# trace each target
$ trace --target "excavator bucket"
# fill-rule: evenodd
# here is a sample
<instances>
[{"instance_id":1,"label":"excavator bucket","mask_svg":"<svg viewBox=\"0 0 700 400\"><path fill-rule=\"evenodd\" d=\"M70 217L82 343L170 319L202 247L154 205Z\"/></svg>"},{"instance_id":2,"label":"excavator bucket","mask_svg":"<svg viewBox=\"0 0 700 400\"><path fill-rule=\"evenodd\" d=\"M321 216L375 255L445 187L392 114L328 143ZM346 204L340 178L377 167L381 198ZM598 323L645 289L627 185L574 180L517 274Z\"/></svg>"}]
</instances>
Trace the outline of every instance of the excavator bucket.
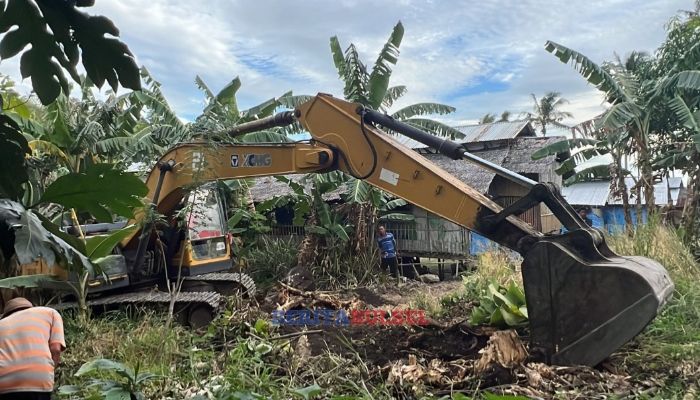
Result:
<instances>
[{"instance_id":1,"label":"excavator bucket","mask_svg":"<svg viewBox=\"0 0 700 400\"><path fill-rule=\"evenodd\" d=\"M364 124L375 124L399 133L435 149L440 153L453 159L465 159L510 181L517 186L530 189L527 194L503 209L473 189L467 190L441 174L446 172L430 166L411 155L409 149L384 148L374 154L383 154L380 177L370 183L398 195L402 193L397 187L413 188L403 193L410 200L422 200L413 192L433 188L422 183L431 182L424 170L432 171L435 185L435 202L448 198L444 189L450 186L461 203L450 205L451 209L441 209L435 204L424 202L422 207L473 230L489 239L519 252L524 258L522 270L531 332L531 352L547 363L565 365L596 365L639 333L651 321L673 292L673 285L665 269L654 261L639 257L619 257L607 248L602 234L588 225L566 201L555 184L538 182L469 153L460 144L436 137L379 112L356 106L344 106L337 100L335 108L351 115L353 108L361 117L360 131L369 142ZM544 235L516 217L543 202L568 232L560 235ZM458 213L470 208L467 204L478 208L475 219L465 218ZM399 160L421 164L404 168L402 174ZM333 101L324 96L323 101L329 103ZM399 158L401 151L407 157ZM392 161L394 170L388 167Z\"/></svg>"},{"instance_id":2,"label":"excavator bucket","mask_svg":"<svg viewBox=\"0 0 700 400\"><path fill-rule=\"evenodd\" d=\"M674 287L665 268L655 261L641 257L624 257L615 255L606 247L604 242L595 245L589 231L580 230L539 240L525 255L522 270L531 330L531 352L549 364L564 365L596 365L639 333L656 315L672 294Z\"/></svg>"}]
</instances>

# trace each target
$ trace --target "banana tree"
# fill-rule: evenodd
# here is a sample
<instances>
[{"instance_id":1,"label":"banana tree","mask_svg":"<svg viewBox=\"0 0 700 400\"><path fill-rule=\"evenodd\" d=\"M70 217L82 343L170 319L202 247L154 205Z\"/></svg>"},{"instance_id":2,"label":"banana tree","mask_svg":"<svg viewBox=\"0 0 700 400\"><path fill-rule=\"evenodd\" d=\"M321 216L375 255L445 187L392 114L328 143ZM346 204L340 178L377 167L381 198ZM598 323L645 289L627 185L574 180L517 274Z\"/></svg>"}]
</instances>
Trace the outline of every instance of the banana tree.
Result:
<instances>
[{"instance_id":1,"label":"banana tree","mask_svg":"<svg viewBox=\"0 0 700 400\"><path fill-rule=\"evenodd\" d=\"M564 178L563 184L567 186L577 183L598 180L609 180L612 194L622 200L624 216L628 232L633 227L629 206L629 194L625 179L632 174L622 166L621 143L628 139L624 132L616 134L609 133L604 135L597 131L590 134L595 137L566 139L550 144L532 154L532 159L536 160L553 155L570 154L567 158L563 160L555 172ZM600 163L600 157L608 155L613 159L611 163ZM637 215L641 215L639 209Z\"/></svg>"},{"instance_id":2,"label":"banana tree","mask_svg":"<svg viewBox=\"0 0 700 400\"><path fill-rule=\"evenodd\" d=\"M605 112L597 127L612 132L625 131L629 136L632 146L619 148L622 153L627 155L631 149L636 153L637 163L640 173L641 184L649 213L655 209L654 190L653 183L654 177L651 159L650 139L651 133L650 124L652 117L653 103L657 99L652 95L655 82L651 81L641 82L634 72L626 70L623 65L616 63L610 63L600 66L582 54L552 41L546 41L545 49L556 56L562 63L569 63L590 83L605 94L606 101L610 106L609 110Z\"/></svg>"},{"instance_id":3,"label":"banana tree","mask_svg":"<svg viewBox=\"0 0 700 400\"><path fill-rule=\"evenodd\" d=\"M406 221L414 219L412 214L397 212L394 210L408 204L405 200L396 198L385 192L375 188L361 180L349 178L344 185L344 190L342 197L345 202L350 208L347 215L353 215L354 228L353 246L356 252L367 247L372 240L372 234L373 228L377 220L381 219L386 220L399 220Z\"/></svg>"},{"instance_id":4,"label":"banana tree","mask_svg":"<svg viewBox=\"0 0 700 400\"><path fill-rule=\"evenodd\" d=\"M359 103L369 108L385 112L397 120L437 136L459 139L465 136L460 131L434 119L429 118L430 115L445 115L454 112L455 108L444 104L427 102L412 104L396 110L394 104L408 92L406 86L389 86L394 66L398 63L399 50L404 34L404 26L399 22L394 27L387 41L380 52L370 72L360 58L356 46L352 43L343 51L339 39L335 36L330 39L331 54L339 77L344 85L343 91L345 99ZM349 189L345 196L347 200L356 205L353 222L355 229L354 247L358 249L367 247L367 226L376 220L378 207L381 202L371 199L387 199L386 194L363 181L350 177L347 185Z\"/></svg>"},{"instance_id":5,"label":"banana tree","mask_svg":"<svg viewBox=\"0 0 700 400\"><path fill-rule=\"evenodd\" d=\"M436 135L453 139L457 139L464 136L460 131L438 121L424 117L430 115L442 115L449 114L455 111L454 107L438 103L418 103L406 106L398 110L390 112L394 103L407 93L407 88L403 86L389 86L393 66L398 63L399 49L404 33L404 26L399 22L395 26L379 54L370 73L360 58L356 46L351 43L343 52L339 39L334 35L330 40L331 54L340 79L344 84L344 96L347 100L357 102L375 110L385 111L398 120Z\"/></svg>"},{"instance_id":6,"label":"banana tree","mask_svg":"<svg viewBox=\"0 0 700 400\"><path fill-rule=\"evenodd\" d=\"M67 283L77 295L82 317L87 315L86 297L88 279L97 275L102 267L110 264L111 260L109 255L118 242L133 231L136 227L130 226L104 237L84 238L80 239L66 234L40 212L40 206L49 203L70 209L85 210L101 221L112 221L112 214L128 218L133 217L134 210L142 205L140 198L146 195L147 187L136 176L116 170L110 166L101 164L93 166L87 173L70 173L59 178L49 186L36 203L26 206L20 203L18 198L13 199L7 198L0 199L0 238L3 244L0 252L3 263L3 277L11 277L17 274L16 266L42 261L50 266L58 265L77 276L77 283Z\"/></svg>"},{"instance_id":7,"label":"banana tree","mask_svg":"<svg viewBox=\"0 0 700 400\"><path fill-rule=\"evenodd\" d=\"M276 179L289 185L291 193L286 195L275 197L259 204L256 209L260 213L266 213L278 208L291 206L294 214L293 224L297 226L304 226L306 233L301 245L297 256L298 266L308 266L314 263L321 247L331 247L336 243L347 243L356 227L347 223L347 213L332 210L330 205L323 199L326 195L339 189L348 180L345 175L337 171L332 173L308 175L297 181L283 176L276 177Z\"/></svg>"},{"instance_id":8,"label":"banana tree","mask_svg":"<svg viewBox=\"0 0 700 400\"><path fill-rule=\"evenodd\" d=\"M696 95L689 98L688 102L679 94L677 94L667 102L682 125L683 129L676 131L674 137L675 145L655 161L655 167L662 169L679 169L689 175L688 188L689 197L687 199L683 214L684 224L684 229L694 247L700 247L697 243L698 230L696 222L698 218L700 199L700 115L699 107L700 97ZM700 78L700 71L691 71L696 73L697 77Z\"/></svg>"}]
</instances>

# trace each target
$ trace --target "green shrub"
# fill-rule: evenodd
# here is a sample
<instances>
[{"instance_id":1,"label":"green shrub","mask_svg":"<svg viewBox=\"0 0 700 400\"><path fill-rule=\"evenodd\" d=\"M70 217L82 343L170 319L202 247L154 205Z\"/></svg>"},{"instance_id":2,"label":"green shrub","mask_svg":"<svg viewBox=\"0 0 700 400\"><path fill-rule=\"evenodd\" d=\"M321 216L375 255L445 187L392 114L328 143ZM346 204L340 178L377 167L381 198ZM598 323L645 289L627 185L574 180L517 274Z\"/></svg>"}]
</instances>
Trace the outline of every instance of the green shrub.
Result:
<instances>
[{"instance_id":1,"label":"green shrub","mask_svg":"<svg viewBox=\"0 0 700 400\"><path fill-rule=\"evenodd\" d=\"M139 365L133 369L119 362L106 359L98 359L84 363L75 374L76 377L93 376L94 378L82 385L65 385L60 387L58 391L60 396L74 396L80 394L82 397L95 395L108 400L113 399L130 399L141 400L145 398L142 392L142 388L146 382L153 380L163 378L151 373L139 371Z\"/></svg>"},{"instance_id":2,"label":"green shrub","mask_svg":"<svg viewBox=\"0 0 700 400\"><path fill-rule=\"evenodd\" d=\"M528 322L528 318L525 295L522 289L515 282L511 282L508 286L499 285L494 283L488 285L488 291L481 296L479 300L479 305L472 312L470 319L471 325L483 325L488 324L499 328L518 327L525 326Z\"/></svg>"}]
</instances>

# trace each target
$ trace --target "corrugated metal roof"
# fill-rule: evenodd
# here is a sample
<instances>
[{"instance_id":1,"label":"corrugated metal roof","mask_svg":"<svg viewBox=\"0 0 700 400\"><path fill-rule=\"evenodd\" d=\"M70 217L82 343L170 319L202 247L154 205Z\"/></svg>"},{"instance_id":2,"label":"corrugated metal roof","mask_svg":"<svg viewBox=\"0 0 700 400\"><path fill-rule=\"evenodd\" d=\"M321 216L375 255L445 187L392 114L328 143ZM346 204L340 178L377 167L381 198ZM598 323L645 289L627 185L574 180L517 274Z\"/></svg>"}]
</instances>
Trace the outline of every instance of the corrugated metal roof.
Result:
<instances>
[{"instance_id":1,"label":"corrugated metal roof","mask_svg":"<svg viewBox=\"0 0 700 400\"><path fill-rule=\"evenodd\" d=\"M535 136L535 132L527 120L516 121L498 122L487 124L458 126L454 128L465 134L464 138L457 140L458 143L480 142L509 139L520 137ZM413 149L420 149L425 148L428 146L402 135L397 135L392 137L403 145Z\"/></svg>"},{"instance_id":2,"label":"corrugated metal roof","mask_svg":"<svg viewBox=\"0 0 700 400\"><path fill-rule=\"evenodd\" d=\"M567 202L572 205L605 206L608 200L610 192L610 183L607 181L597 181L595 182L583 182L563 187L561 192Z\"/></svg>"},{"instance_id":3,"label":"corrugated metal roof","mask_svg":"<svg viewBox=\"0 0 700 400\"><path fill-rule=\"evenodd\" d=\"M603 206L607 204L614 205L622 205L622 198L612 197L610 191L610 181L596 181L594 182L584 182L575 184L562 188L562 194L570 205L576 205ZM664 180L654 185L654 195L656 205L662 206L668 204L668 196L670 190L672 204L678 204L678 200L683 186L682 178L673 177ZM625 179L628 190L634 185L634 181L631 177ZM630 194L630 204L636 203L636 199L633 194ZM646 202L642 193L642 203L645 204Z\"/></svg>"},{"instance_id":4,"label":"corrugated metal roof","mask_svg":"<svg viewBox=\"0 0 700 400\"><path fill-rule=\"evenodd\" d=\"M519 121L498 122L487 124L461 126L455 127L466 136L459 142L478 142L507 139L512 139L518 136L524 129L526 132L519 136L535 136L532 128L528 128L529 122L525 120Z\"/></svg>"},{"instance_id":5,"label":"corrugated metal roof","mask_svg":"<svg viewBox=\"0 0 700 400\"><path fill-rule=\"evenodd\" d=\"M672 177L668 178L664 178L661 182L654 184L654 200L656 205L661 206L669 204L669 191L671 196L671 203L677 206L683 183L682 178L678 177ZM625 183L628 189L632 188L635 184L633 179L628 177L629 178L625 178ZM621 205L623 201L619 198L610 199L609 204ZM636 203L636 198L630 190L630 203ZM646 204L645 195L642 192L642 204Z\"/></svg>"}]
</instances>

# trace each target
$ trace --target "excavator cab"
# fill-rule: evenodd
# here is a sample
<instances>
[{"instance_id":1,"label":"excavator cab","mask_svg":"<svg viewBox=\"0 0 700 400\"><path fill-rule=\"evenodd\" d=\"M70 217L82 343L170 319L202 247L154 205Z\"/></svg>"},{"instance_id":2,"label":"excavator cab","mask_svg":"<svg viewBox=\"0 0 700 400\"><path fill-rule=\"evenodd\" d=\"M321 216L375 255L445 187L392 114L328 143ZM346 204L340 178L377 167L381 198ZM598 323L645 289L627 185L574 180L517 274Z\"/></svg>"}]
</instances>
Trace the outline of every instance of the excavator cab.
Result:
<instances>
[{"instance_id":1,"label":"excavator cab","mask_svg":"<svg viewBox=\"0 0 700 400\"><path fill-rule=\"evenodd\" d=\"M207 184L193 190L184 200L188 202L181 211L186 222L186 233L180 236L181 242L177 248L185 250L182 261L183 275L187 276L220 271L230 269L232 264L230 254L230 246L226 233L226 208L221 195L215 184ZM169 256L171 270L176 270L180 262L181 250Z\"/></svg>"}]
</instances>

